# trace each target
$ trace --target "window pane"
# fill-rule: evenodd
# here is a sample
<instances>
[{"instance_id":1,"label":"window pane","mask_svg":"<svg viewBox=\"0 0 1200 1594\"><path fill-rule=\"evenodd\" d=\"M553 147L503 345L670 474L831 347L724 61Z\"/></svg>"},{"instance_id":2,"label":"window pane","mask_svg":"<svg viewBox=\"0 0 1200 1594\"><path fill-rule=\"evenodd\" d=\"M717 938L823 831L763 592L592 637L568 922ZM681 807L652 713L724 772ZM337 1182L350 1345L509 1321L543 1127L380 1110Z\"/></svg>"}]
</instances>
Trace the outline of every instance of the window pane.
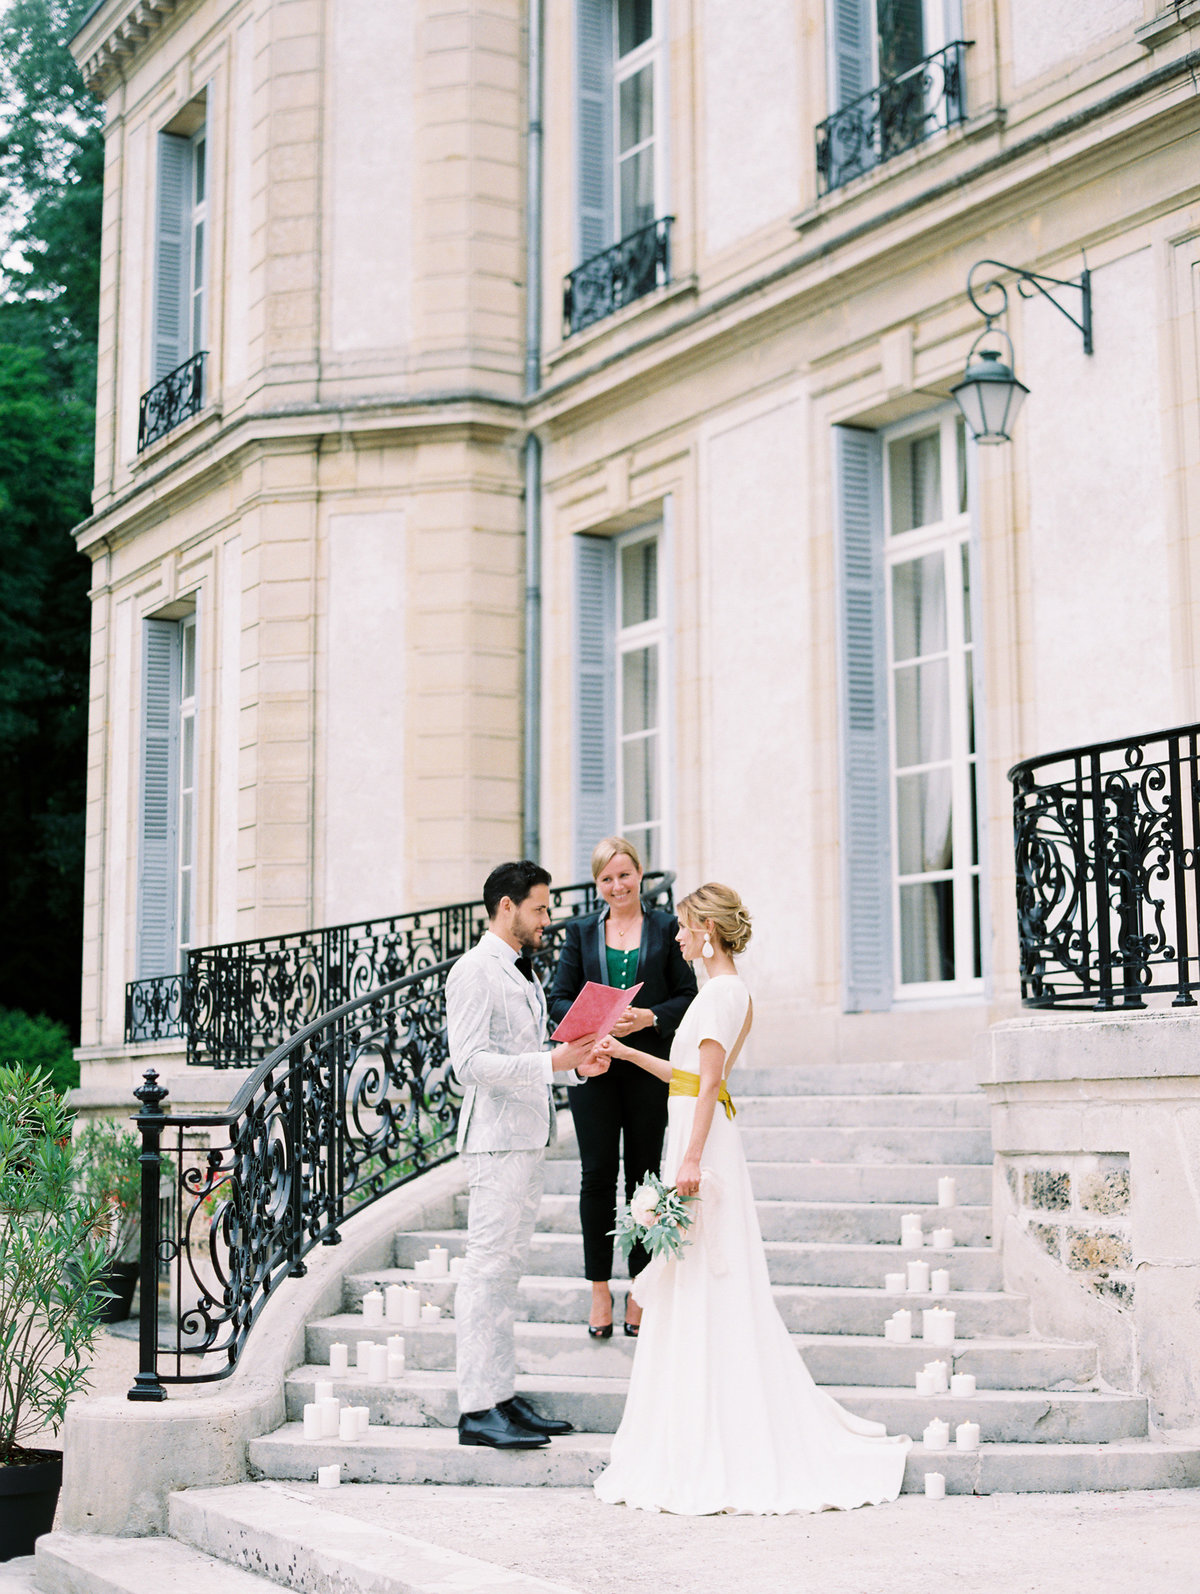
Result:
<instances>
[{"instance_id":1,"label":"window pane","mask_svg":"<svg viewBox=\"0 0 1200 1594\"><path fill-rule=\"evenodd\" d=\"M952 829L952 797L951 774L948 768L915 775L900 776L897 781L897 827L899 874L908 875L943 871L953 868Z\"/></svg>"},{"instance_id":2,"label":"window pane","mask_svg":"<svg viewBox=\"0 0 1200 1594\"><path fill-rule=\"evenodd\" d=\"M637 848L645 871L649 872L661 867L661 858L660 831L659 827L641 827L624 824L620 827L622 835L628 838Z\"/></svg>"},{"instance_id":3,"label":"window pane","mask_svg":"<svg viewBox=\"0 0 1200 1594\"><path fill-rule=\"evenodd\" d=\"M194 174L194 203L199 204L204 202L206 195L206 141L203 137L194 142L193 170Z\"/></svg>"},{"instance_id":4,"label":"window pane","mask_svg":"<svg viewBox=\"0 0 1200 1594\"><path fill-rule=\"evenodd\" d=\"M940 431L936 430L919 436L901 439L891 444L888 451L891 519L891 532L896 534L943 520L941 496Z\"/></svg>"},{"instance_id":5,"label":"window pane","mask_svg":"<svg viewBox=\"0 0 1200 1594\"><path fill-rule=\"evenodd\" d=\"M968 752L973 755L975 750L974 687L973 650L967 650L964 660L967 745Z\"/></svg>"},{"instance_id":6,"label":"window pane","mask_svg":"<svg viewBox=\"0 0 1200 1594\"><path fill-rule=\"evenodd\" d=\"M918 64L925 57L924 28L924 0L879 0L877 12L881 76L896 77Z\"/></svg>"},{"instance_id":7,"label":"window pane","mask_svg":"<svg viewBox=\"0 0 1200 1594\"><path fill-rule=\"evenodd\" d=\"M956 423L956 450L958 497L958 513L967 514L968 504L966 436L964 421L960 418Z\"/></svg>"},{"instance_id":8,"label":"window pane","mask_svg":"<svg viewBox=\"0 0 1200 1594\"><path fill-rule=\"evenodd\" d=\"M950 757L948 661L940 660L931 663L899 669L895 674L896 756L898 768L943 761Z\"/></svg>"},{"instance_id":9,"label":"window pane","mask_svg":"<svg viewBox=\"0 0 1200 1594\"><path fill-rule=\"evenodd\" d=\"M972 760L969 769L970 795L971 854L973 866L979 866L979 843L977 773L977 764Z\"/></svg>"},{"instance_id":10,"label":"window pane","mask_svg":"<svg viewBox=\"0 0 1200 1594\"><path fill-rule=\"evenodd\" d=\"M182 627L182 683L181 696L185 700L195 695L195 684L196 629L194 624L188 624Z\"/></svg>"},{"instance_id":11,"label":"window pane","mask_svg":"<svg viewBox=\"0 0 1200 1594\"><path fill-rule=\"evenodd\" d=\"M939 552L896 565L892 573L893 637L893 657L897 661L944 652L947 644L945 578L943 555Z\"/></svg>"},{"instance_id":12,"label":"window pane","mask_svg":"<svg viewBox=\"0 0 1200 1594\"><path fill-rule=\"evenodd\" d=\"M652 537L623 548L621 554L621 627L625 628L655 619L658 613L657 594L657 541Z\"/></svg>"},{"instance_id":13,"label":"window pane","mask_svg":"<svg viewBox=\"0 0 1200 1594\"><path fill-rule=\"evenodd\" d=\"M652 35L653 0L618 0L618 54L622 57L646 42Z\"/></svg>"},{"instance_id":14,"label":"window pane","mask_svg":"<svg viewBox=\"0 0 1200 1594\"><path fill-rule=\"evenodd\" d=\"M953 894L951 881L900 886L901 978L903 984L954 980Z\"/></svg>"},{"instance_id":15,"label":"window pane","mask_svg":"<svg viewBox=\"0 0 1200 1594\"><path fill-rule=\"evenodd\" d=\"M653 69L648 65L622 81L619 86L619 152L623 153L653 137Z\"/></svg>"},{"instance_id":16,"label":"window pane","mask_svg":"<svg viewBox=\"0 0 1200 1594\"><path fill-rule=\"evenodd\" d=\"M970 644L972 640L970 592L970 569L969 546L964 542L961 546L961 565L963 596L963 631L965 643Z\"/></svg>"},{"instance_id":17,"label":"window pane","mask_svg":"<svg viewBox=\"0 0 1200 1594\"><path fill-rule=\"evenodd\" d=\"M622 663L622 734L627 735L657 729L658 722L657 691L658 648L654 646L624 653Z\"/></svg>"},{"instance_id":18,"label":"window pane","mask_svg":"<svg viewBox=\"0 0 1200 1594\"><path fill-rule=\"evenodd\" d=\"M622 749L623 779L621 828L634 825L658 818L657 766L658 758L658 738L656 734L624 742Z\"/></svg>"},{"instance_id":19,"label":"window pane","mask_svg":"<svg viewBox=\"0 0 1200 1594\"><path fill-rule=\"evenodd\" d=\"M980 884L979 877L975 876L972 880L973 942L973 973L975 978L982 978L981 937L981 917Z\"/></svg>"},{"instance_id":20,"label":"window pane","mask_svg":"<svg viewBox=\"0 0 1200 1594\"><path fill-rule=\"evenodd\" d=\"M651 225L655 219L653 163L653 147L649 146L622 160L620 171L621 211L620 228L623 239Z\"/></svg>"}]
</instances>

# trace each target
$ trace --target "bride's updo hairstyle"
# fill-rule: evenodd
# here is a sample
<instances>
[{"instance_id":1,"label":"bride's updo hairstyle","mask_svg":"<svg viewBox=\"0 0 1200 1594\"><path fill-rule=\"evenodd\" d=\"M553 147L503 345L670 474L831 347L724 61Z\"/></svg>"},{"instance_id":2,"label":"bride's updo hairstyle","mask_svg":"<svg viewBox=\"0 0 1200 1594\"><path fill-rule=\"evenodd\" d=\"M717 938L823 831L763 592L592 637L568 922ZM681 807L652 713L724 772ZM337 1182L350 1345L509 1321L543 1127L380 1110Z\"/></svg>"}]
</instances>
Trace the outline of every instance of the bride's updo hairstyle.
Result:
<instances>
[{"instance_id":1,"label":"bride's updo hairstyle","mask_svg":"<svg viewBox=\"0 0 1200 1594\"><path fill-rule=\"evenodd\" d=\"M709 920L713 921L716 936L725 950L736 956L743 952L751 940L752 930L751 919L737 892L722 883L708 882L690 893L678 903L676 911L680 921L699 926Z\"/></svg>"}]
</instances>

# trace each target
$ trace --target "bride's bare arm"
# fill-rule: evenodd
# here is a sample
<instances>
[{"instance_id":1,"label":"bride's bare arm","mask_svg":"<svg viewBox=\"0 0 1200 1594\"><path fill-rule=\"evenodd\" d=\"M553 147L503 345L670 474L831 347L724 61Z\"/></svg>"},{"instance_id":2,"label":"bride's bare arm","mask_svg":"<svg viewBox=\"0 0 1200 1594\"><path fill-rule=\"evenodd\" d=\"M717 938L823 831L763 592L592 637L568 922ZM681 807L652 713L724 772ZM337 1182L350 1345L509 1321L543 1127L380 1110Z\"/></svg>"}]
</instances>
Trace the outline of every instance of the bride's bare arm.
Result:
<instances>
[{"instance_id":1,"label":"bride's bare arm","mask_svg":"<svg viewBox=\"0 0 1200 1594\"><path fill-rule=\"evenodd\" d=\"M670 1081L672 1070L670 1061L637 1050L626 1045L611 1035L597 1046L598 1055L622 1058L632 1062L646 1071L665 1081Z\"/></svg>"},{"instance_id":2,"label":"bride's bare arm","mask_svg":"<svg viewBox=\"0 0 1200 1594\"><path fill-rule=\"evenodd\" d=\"M702 1153L710 1131L723 1077L726 1054L725 1050L715 1039L704 1039L699 1046L700 1085L691 1135L683 1158L676 1173L675 1185L680 1194L686 1196L695 1195L699 1191Z\"/></svg>"}]
</instances>

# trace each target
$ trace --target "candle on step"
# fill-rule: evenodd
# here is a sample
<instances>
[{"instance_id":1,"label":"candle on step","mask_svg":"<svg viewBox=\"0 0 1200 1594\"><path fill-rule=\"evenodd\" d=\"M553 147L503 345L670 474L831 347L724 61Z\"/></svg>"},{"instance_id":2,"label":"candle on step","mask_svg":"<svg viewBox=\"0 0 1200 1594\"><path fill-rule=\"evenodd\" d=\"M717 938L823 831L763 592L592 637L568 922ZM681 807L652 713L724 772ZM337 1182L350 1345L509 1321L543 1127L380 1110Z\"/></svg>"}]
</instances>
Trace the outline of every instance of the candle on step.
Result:
<instances>
[{"instance_id":1,"label":"candle on step","mask_svg":"<svg viewBox=\"0 0 1200 1594\"><path fill-rule=\"evenodd\" d=\"M910 1213L901 1215L901 1234L900 1245L902 1249L920 1249L924 1243L921 1215Z\"/></svg>"},{"instance_id":2,"label":"candle on step","mask_svg":"<svg viewBox=\"0 0 1200 1594\"><path fill-rule=\"evenodd\" d=\"M421 1294L415 1287L407 1286L404 1291L404 1301L402 1321L403 1326L408 1327L416 1326L420 1320Z\"/></svg>"},{"instance_id":3,"label":"candle on step","mask_svg":"<svg viewBox=\"0 0 1200 1594\"><path fill-rule=\"evenodd\" d=\"M940 1393L948 1392L949 1387L948 1376L948 1364L944 1361L936 1360L925 1365L924 1371L930 1373L934 1380L935 1392Z\"/></svg>"},{"instance_id":4,"label":"candle on step","mask_svg":"<svg viewBox=\"0 0 1200 1594\"><path fill-rule=\"evenodd\" d=\"M940 1308L925 1309L922 1314L923 1323L922 1334L928 1343L940 1345L952 1345L954 1340L955 1312Z\"/></svg>"},{"instance_id":5,"label":"candle on step","mask_svg":"<svg viewBox=\"0 0 1200 1594\"><path fill-rule=\"evenodd\" d=\"M920 1293L929 1291L930 1284L930 1271L929 1264L922 1260L913 1260L907 1263L907 1291Z\"/></svg>"},{"instance_id":6,"label":"candle on step","mask_svg":"<svg viewBox=\"0 0 1200 1594\"><path fill-rule=\"evenodd\" d=\"M906 1275L902 1272L886 1273L885 1278L885 1292L891 1294L903 1294L906 1290Z\"/></svg>"},{"instance_id":7,"label":"candle on step","mask_svg":"<svg viewBox=\"0 0 1200 1594\"><path fill-rule=\"evenodd\" d=\"M388 1285L385 1291L385 1318L388 1323L402 1323L404 1315L404 1301L405 1289L401 1285Z\"/></svg>"},{"instance_id":8,"label":"candle on step","mask_svg":"<svg viewBox=\"0 0 1200 1594\"><path fill-rule=\"evenodd\" d=\"M433 1265L429 1258L427 1257L414 1260L413 1271L415 1276L420 1279L427 1279L433 1276Z\"/></svg>"},{"instance_id":9,"label":"candle on step","mask_svg":"<svg viewBox=\"0 0 1200 1594\"><path fill-rule=\"evenodd\" d=\"M432 1277L445 1276L449 1273L449 1254L445 1247L437 1244L428 1252L428 1256Z\"/></svg>"},{"instance_id":10,"label":"candle on step","mask_svg":"<svg viewBox=\"0 0 1200 1594\"><path fill-rule=\"evenodd\" d=\"M953 1229L947 1227L933 1229L930 1244L935 1249L949 1249L954 1247Z\"/></svg>"},{"instance_id":11,"label":"candle on step","mask_svg":"<svg viewBox=\"0 0 1200 1594\"><path fill-rule=\"evenodd\" d=\"M940 1450L948 1447L950 1435L949 1423L939 1418L933 1418L924 1430L923 1443L926 1449L933 1450Z\"/></svg>"},{"instance_id":12,"label":"candle on step","mask_svg":"<svg viewBox=\"0 0 1200 1594\"><path fill-rule=\"evenodd\" d=\"M920 1397L929 1398L937 1393L933 1374L926 1370L916 1372L915 1379L916 1394Z\"/></svg>"},{"instance_id":13,"label":"candle on step","mask_svg":"<svg viewBox=\"0 0 1200 1594\"><path fill-rule=\"evenodd\" d=\"M373 1382L383 1382L388 1376L387 1370L389 1354L387 1346L382 1344L376 1344L371 1346L368 1368L368 1377Z\"/></svg>"},{"instance_id":14,"label":"candle on step","mask_svg":"<svg viewBox=\"0 0 1200 1594\"><path fill-rule=\"evenodd\" d=\"M332 1380L324 1378L315 1378L314 1386L313 1402L317 1404L326 1399L333 1398L334 1388Z\"/></svg>"},{"instance_id":15,"label":"candle on step","mask_svg":"<svg viewBox=\"0 0 1200 1594\"><path fill-rule=\"evenodd\" d=\"M356 1368L361 1376L368 1376L371 1351L375 1341L369 1340L359 1340L356 1347Z\"/></svg>"},{"instance_id":16,"label":"candle on step","mask_svg":"<svg viewBox=\"0 0 1200 1594\"><path fill-rule=\"evenodd\" d=\"M344 1441L351 1441L357 1437L358 1427L354 1408L346 1406L341 1408L339 1415L339 1423L338 1438Z\"/></svg>"},{"instance_id":17,"label":"candle on step","mask_svg":"<svg viewBox=\"0 0 1200 1594\"><path fill-rule=\"evenodd\" d=\"M387 1355L387 1378L392 1381L403 1376L405 1371L405 1356L403 1352L395 1352L389 1351Z\"/></svg>"},{"instance_id":18,"label":"candle on step","mask_svg":"<svg viewBox=\"0 0 1200 1594\"><path fill-rule=\"evenodd\" d=\"M957 1372L952 1375L950 1382L950 1393L957 1397L973 1397L976 1393L976 1378L974 1374Z\"/></svg>"},{"instance_id":19,"label":"candle on step","mask_svg":"<svg viewBox=\"0 0 1200 1594\"><path fill-rule=\"evenodd\" d=\"M321 1438L332 1438L337 1437L339 1430L339 1421L341 1405L340 1401L334 1397L323 1398L317 1403L321 1419Z\"/></svg>"},{"instance_id":20,"label":"candle on step","mask_svg":"<svg viewBox=\"0 0 1200 1594\"><path fill-rule=\"evenodd\" d=\"M405 1351L405 1340L403 1335L389 1335L387 1342L387 1350L389 1355L394 1354L404 1355Z\"/></svg>"},{"instance_id":21,"label":"candle on step","mask_svg":"<svg viewBox=\"0 0 1200 1594\"><path fill-rule=\"evenodd\" d=\"M451 1278L457 1279L461 1277L465 1264L466 1259L462 1256L456 1256L451 1259L449 1269Z\"/></svg>"},{"instance_id":22,"label":"candle on step","mask_svg":"<svg viewBox=\"0 0 1200 1594\"><path fill-rule=\"evenodd\" d=\"M945 1475L938 1473L933 1472L924 1474L924 1491L927 1498L934 1499L944 1499L946 1494Z\"/></svg>"},{"instance_id":23,"label":"candle on step","mask_svg":"<svg viewBox=\"0 0 1200 1594\"><path fill-rule=\"evenodd\" d=\"M355 1437L360 1438L365 1437L369 1428L369 1408L365 1406L352 1407L355 1421Z\"/></svg>"},{"instance_id":24,"label":"candle on step","mask_svg":"<svg viewBox=\"0 0 1200 1594\"><path fill-rule=\"evenodd\" d=\"M303 1410L303 1436L306 1441L320 1439L322 1435L322 1416L319 1405L315 1403L305 1403Z\"/></svg>"},{"instance_id":25,"label":"candle on step","mask_svg":"<svg viewBox=\"0 0 1200 1594\"><path fill-rule=\"evenodd\" d=\"M335 1378L344 1377L348 1374L348 1345L341 1343L335 1343L330 1345L329 1356L329 1366L331 1377Z\"/></svg>"},{"instance_id":26,"label":"candle on step","mask_svg":"<svg viewBox=\"0 0 1200 1594\"><path fill-rule=\"evenodd\" d=\"M382 1326L384 1319L384 1298L382 1292L374 1289L366 1293L363 1298L363 1318L364 1326Z\"/></svg>"},{"instance_id":27,"label":"candle on step","mask_svg":"<svg viewBox=\"0 0 1200 1594\"><path fill-rule=\"evenodd\" d=\"M961 1450L977 1450L979 1446L980 1434L980 1425L975 1422L967 1421L958 1425L955 1430L955 1443L957 1448Z\"/></svg>"},{"instance_id":28,"label":"candle on step","mask_svg":"<svg viewBox=\"0 0 1200 1594\"><path fill-rule=\"evenodd\" d=\"M884 1335L885 1339L896 1342L906 1342L911 1339L912 1313L907 1309L901 1309L896 1312L884 1324Z\"/></svg>"},{"instance_id":29,"label":"candle on step","mask_svg":"<svg viewBox=\"0 0 1200 1594\"><path fill-rule=\"evenodd\" d=\"M930 1275L930 1290L936 1294L947 1294L950 1289L950 1278L949 1271L945 1269L934 1269Z\"/></svg>"},{"instance_id":30,"label":"candle on step","mask_svg":"<svg viewBox=\"0 0 1200 1594\"><path fill-rule=\"evenodd\" d=\"M956 1179L951 1176L941 1176L937 1182L937 1199L938 1205L944 1207L956 1205Z\"/></svg>"},{"instance_id":31,"label":"candle on step","mask_svg":"<svg viewBox=\"0 0 1200 1594\"><path fill-rule=\"evenodd\" d=\"M317 1480L319 1488L334 1488L340 1486L340 1463L318 1467Z\"/></svg>"},{"instance_id":32,"label":"candle on step","mask_svg":"<svg viewBox=\"0 0 1200 1594\"><path fill-rule=\"evenodd\" d=\"M433 1303L426 1303L421 1307L420 1314L420 1321L428 1323L437 1322L441 1316L441 1311L440 1307Z\"/></svg>"}]
</instances>

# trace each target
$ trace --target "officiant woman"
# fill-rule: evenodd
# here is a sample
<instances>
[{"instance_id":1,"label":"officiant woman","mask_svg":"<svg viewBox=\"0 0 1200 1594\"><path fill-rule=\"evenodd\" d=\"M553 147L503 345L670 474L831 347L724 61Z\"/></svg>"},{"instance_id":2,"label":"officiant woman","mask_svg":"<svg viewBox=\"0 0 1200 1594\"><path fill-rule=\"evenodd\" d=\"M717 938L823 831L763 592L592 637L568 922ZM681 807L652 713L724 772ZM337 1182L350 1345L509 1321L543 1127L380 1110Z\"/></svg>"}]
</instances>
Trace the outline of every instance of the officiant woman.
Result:
<instances>
[{"instance_id":1,"label":"officiant woman","mask_svg":"<svg viewBox=\"0 0 1200 1594\"><path fill-rule=\"evenodd\" d=\"M569 921L549 998L550 1020L557 1025L588 980L623 989L641 982L635 1005L628 1007L613 1031L620 1039L636 1034L638 1049L666 1059L677 1026L697 992L696 976L676 945L677 919L664 910L643 907L641 899L642 865L635 845L622 837L609 837L597 844L592 857L592 873L604 905L600 912ZM593 1283L589 1333L595 1339L610 1339L613 1329L612 1269L618 1171L623 1159L626 1200L648 1172L658 1173L667 1119L667 1084L632 1064L614 1058L607 1073L569 1090L581 1162L580 1212L586 1277ZM636 1338L642 1309L627 1297L623 1332ZM640 1246L629 1257L630 1277L635 1278L650 1258Z\"/></svg>"}]
</instances>

